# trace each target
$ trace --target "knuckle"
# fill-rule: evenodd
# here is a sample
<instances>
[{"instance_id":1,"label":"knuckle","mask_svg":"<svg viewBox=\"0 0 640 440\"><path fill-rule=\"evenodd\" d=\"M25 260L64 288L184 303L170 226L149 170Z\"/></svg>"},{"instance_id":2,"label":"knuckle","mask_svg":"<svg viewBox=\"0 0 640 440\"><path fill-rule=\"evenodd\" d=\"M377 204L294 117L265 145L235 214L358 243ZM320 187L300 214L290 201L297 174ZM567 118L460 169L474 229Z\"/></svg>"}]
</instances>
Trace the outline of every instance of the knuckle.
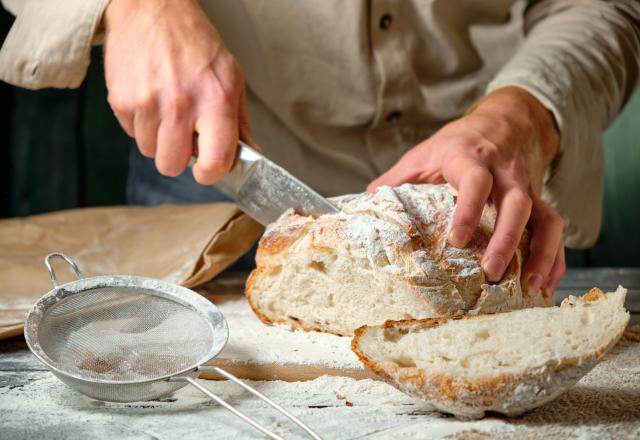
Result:
<instances>
[{"instance_id":1,"label":"knuckle","mask_svg":"<svg viewBox=\"0 0 640 440\"><path fill-rule=\"evenodd\" d=\"M467 200L459 201L459 220L465 221L473 221L481 215L484 208L484 204L480 200L474 199L476 200Z\"/></svg>"},{"instance_id":2,"label":"knuckle","mask_svg":"<svg viewBox=\"0 0 640 440\"><path fill-rule=\"evenodd\" d=\"M231 167L232 159L231 155L224 154L219 157L205 161L202 165L202 169L206 172L211 174L218 173L226 173Z\"/></svg>"},{"instance_id":3,"label":"knuckle","mask_svg":"<svg viewBox=\"0 0 640 440\"><path fill-rule=\"evenodd\" d=\"M238 63L232 57L229 61L219 68L219 75L211 75L208 84L213 99L221 106L236 106L244 85L244 77L241 69Z\"/></svg>"},{"instance_id":4,"label":"knuckle","mask_svg":"<svg viewBox=\"0 0 640 440\"><path fill-rule=\"evenodd\" d=\"M219 160L215 159L216 160L199 161L194 169L194 177L197 182L201 184L210 184L214 182L225 175L229 169L227 165Z\"/></svg>"},{"instance_id":5,"label":"knuckle","mask_svg":"<svg viewBox=\"0 0 640 440\"><path fill-rule=\"evenodd\" d=\"M233 87L228 84L224 84L221 80L212 76L205 84L206 89L206 93L213 105L220 109L225 109L230 108L235 105L236 100L236 94L233 89Z\"/></svg>"},{"instance_id":6,"label":"knuckle","mask_svg":"<svg viewBox=\"0 0 640 440\"><path fill-rule=\"evenodd\" d=\"M514 188L511 192L510 199L511 203L524 210L528 211L531 209L533 202L530 196L525 191L520 188Z\"/></svg>"},{"instance_id":7,"label":"knuckle","mask_svg":"<svg viewBox=\"0 0 640 440\"><path fill-rule=\"evenodd\" d=\"M493 185L493 176L490 171L486 168L481 166L477 166L467 172L466 178L469 185L473 185L474 187L489 188Z\"/></svg>"},{"instance_id":8,"label":"knuckle","mask_svg":"<svg viewBox=\"0 0 640 440\"><path fill-rule=\"evenodd\" d=\"M235 94L231 87L225 87L221 84L215 89L215 99L219 106L223 108L229 108L235 105Z\"/></svg>"},{"instance_id":9,"label":"knuckle","mask_svg":"<svg viewBox=\"0 0 640 440\"><path fill-rule=\"evenodd\" d=\"M503 253L505 254L514 250L520 243L521 237L512 232L505 232L496 237L501 248Z\"/></svg>"},{"instance_id":10,"label":"knuckle","mask_svg":"<svg viewBox=\"0 0 640 440\"><path fill-rule=\"evenodd\" d=\"M485 139L480 140L482 141L477 142L473 148L473 153L481 162L486 164L493 163L497 159L498 149L494 143L489 141Z\"/></svg>"},{"instance_id":11,"label":"knuckle","mask_svg":"<svg viewBox=\"0 0 640 440\"><path fill-rule=\"evenodd\" d=\"M156 161L156 167L158 171L161 175L171 177L175 177L181 174L184 168L174 163L165 161Z\"/></svg>"},{"instance_id":12,"label":"knuckle","mask_svg":"<svg viewBox=\"0 0 640 440\"><path fill-rule=\"evenodd\" d=\"M149 91L140 91L137 95L135 99L135 106L137 110L144 111L150 111L154 109L156 104L155 94Z\"/></svg>"},{"instance_id":13,"label":"knuckle","mask_svg":"<svg viewBox=\"0 0 640 440\"><path fill-rule=\"evenodd\" d=\"M194 180L198 183L202 185L207 185L215 183L215 179L211 179L208 175L204 174L196 169L194 169L193 174Z\"/></svg>"},{"instance_id":14,"label":"knuckle","mask_svg":"<svg viewBox=\"0 0 640 440\"><path fill-rule=\"evenodd\" d=\"M138 144L138 148L140 152L144 157L149 158L154 158L155 156L155 152L151 149L141 146L143 145Z\"/></svg>"},{"instance_id":15,"label":"knuckle","mask_svg":"<svg viewBox=\"0 0 640 440\"><path fill-rule=\"evenodd\" d=\"M234 56L227 50L224 50L220 55L220 66L229 77L242 77L242 70L240 65Z\"/></svg>"},{"instance_id":16,"label":"knuckle","mask_svg":"<svg viewBox=\"0 0 640 440\"><path fill-rule=\"evenodd\" d=\"M131 112L132 108L129 104L128 100L125 97L122 93L115 91L109 91L107 98L108 103L114 111L124 113Z\"/></svg>"},{"instance_id":17,"label":"knuckle","mask_svg":"<svg viewBox=\"0 0 640 440\"><path fill-rule=\"evenodd\" d=\"M554 229L563 230L565 222L563 217L558 213L551 207L543 203L540 208L541 212L540 217L543 222L549 225Z\"/></svg>"},{"instance_id":18,"label":"knuckle","mask_svg":"<svg viewBox=\"0 0 640 440\"><path fill-rule=\"evenodd\" d=\"M155 145L153 145L148 141L140 136L136 137L136 142L139 150L142 155L148 158L153 158L155 155Z\"/></svg>"},{"instance_id":19,"label":"knuckle","mask_svg":"<svg viewBox=\"0 0 640 440\"><path fill-rule=\"evenodd\" d=\"M176 117L181 116L189 110L192 100L188 93L181 89L175 89L168 92L166 98L166 105L168 113Z\"/></svg>"}]
</instances>

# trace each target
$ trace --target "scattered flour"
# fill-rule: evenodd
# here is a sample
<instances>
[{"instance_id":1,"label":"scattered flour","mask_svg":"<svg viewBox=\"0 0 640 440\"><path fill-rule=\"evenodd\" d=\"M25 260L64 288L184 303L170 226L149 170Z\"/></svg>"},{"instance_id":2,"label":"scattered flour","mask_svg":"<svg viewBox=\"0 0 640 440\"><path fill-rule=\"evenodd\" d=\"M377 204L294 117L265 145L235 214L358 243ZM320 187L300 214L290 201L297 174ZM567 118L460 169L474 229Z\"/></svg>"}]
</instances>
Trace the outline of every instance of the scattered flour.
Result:
<instances>
[{"instance_id":1,"label":"scattered flour","mask_svg":"<svg viewBox=\"0 0 640 440\"><path fill-rule=\"evenodd\" d=\"M262 323L255 315L244 298L223 302L217 306L226 318L229 328L229 341L218 358L233 360L239 363L266 364L276 364L280 365L289 364L322 366L330 368L365 369L350 348L351 338L316 332L292 331L284 327L268 326Z\"/></svg>"},{"instance_id":2,"label":"scattered flour","mask_svg":"<svg viewBox=\"0 0 640 440\"><path fill-rule=\"evenodd\" d=\"M422 401L405 395L383 382L326 376L305 382L249 382L255 387L300 417L324 438L335 440L368 439L453 439L480 440L497 438L511 440L599 439L603 438L640 439L640 325L630 331L604 360L576 386L554 401L519 418L491 417L472 422L466 422L434 412ZM191 387L182 388L171 397L158 401L129 403L107 403L91 400L68 388L46 371L31 370L5 373L0 388L0 412L3 416L0 438L16 440L40 437L74 439L108 437L123 439L157 438L221 439L262 438L244 423ZM275 414L267 406L232 383L224 381L199 381L207 388L287 439L301 439L306 438L287 421ZM31 356L28 362L32 368L40 364Z\"/></svg>"}]
</instances>

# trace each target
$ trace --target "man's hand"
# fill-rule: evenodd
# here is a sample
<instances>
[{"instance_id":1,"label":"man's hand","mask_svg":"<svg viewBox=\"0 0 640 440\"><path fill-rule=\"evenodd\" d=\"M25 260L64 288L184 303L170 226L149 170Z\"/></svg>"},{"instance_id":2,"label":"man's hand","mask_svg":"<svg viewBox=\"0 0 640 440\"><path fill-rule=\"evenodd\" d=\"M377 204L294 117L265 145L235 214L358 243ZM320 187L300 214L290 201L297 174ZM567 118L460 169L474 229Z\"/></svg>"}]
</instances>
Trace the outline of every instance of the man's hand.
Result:
<instances>
[{"instance_id":1,"label":"man's hand","mask_svg":"<svg viewBox=\"0 0 640 440\"><path fill-rule=\"evenodd\" d=\"M458 190L457 206L454 214L448 241L458 247L466 246L479 222L484 205L490 196L498 212L495 230L482 260L482 267L489 280L496 281L500 279L512 257L527 223L532 228L531 253L522 275L525 288L531 293L542 290L546 297L551 295L565 272L563 233L563 220L552 208L539 199L545 170L557 153L559 137L552 115L530 94L518 87L507 87L496 91L485 98L463 117L447 125L431 137L405 154L394 167L370 184L369 191L381 185L398 185L406 182L417 183L449 183Z\"/></svg>"},{"instance_id":2,"label":"man's hand","mask_svg":"<svg viewBox=\"0 0 640 440\"><path fill-rule=\"evenodd\" d=\"M198 158L193 168L194 177L200 184L212 184L228 172L234 161L238 138L249 140L249 126L244 107L244 82L240 68L195 0L111 0L105 14L104 23L106 28L105 55L105 73L108 90L108 100L121 125L130 136L135 138L142 154L148 157L155 157L157 169L164 175L175 176L181 173L189 162L197 138Z\"/></svg>"}]
</instances>

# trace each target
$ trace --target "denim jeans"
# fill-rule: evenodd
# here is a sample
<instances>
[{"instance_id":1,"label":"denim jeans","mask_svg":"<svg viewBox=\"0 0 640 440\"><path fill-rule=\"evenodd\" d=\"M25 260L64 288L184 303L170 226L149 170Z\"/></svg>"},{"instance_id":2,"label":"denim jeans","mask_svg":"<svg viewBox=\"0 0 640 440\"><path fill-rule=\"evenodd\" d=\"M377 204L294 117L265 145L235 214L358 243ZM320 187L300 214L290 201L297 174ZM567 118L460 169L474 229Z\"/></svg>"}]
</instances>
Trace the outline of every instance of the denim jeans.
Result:
<instances>
[{"instance_id":1,"label":"denim jeans","mask_svg":"<svg viewBox=\"0 0 640 440\"><path fill-rule=\"evenodd\" d=\"M154 160L142 156L134 142L130 152L126 199L128 205L138 205L153 206L163 204L186 204L228 202L233 201L213 186L204 186L197 183L192 176L191 168L187 168L182 174L176 177L161 176L156 169ZM249 270L255 267L255 252L258 245L254 245L252 249L243 256L227 270Z\"/></svg>"}]
</instances>

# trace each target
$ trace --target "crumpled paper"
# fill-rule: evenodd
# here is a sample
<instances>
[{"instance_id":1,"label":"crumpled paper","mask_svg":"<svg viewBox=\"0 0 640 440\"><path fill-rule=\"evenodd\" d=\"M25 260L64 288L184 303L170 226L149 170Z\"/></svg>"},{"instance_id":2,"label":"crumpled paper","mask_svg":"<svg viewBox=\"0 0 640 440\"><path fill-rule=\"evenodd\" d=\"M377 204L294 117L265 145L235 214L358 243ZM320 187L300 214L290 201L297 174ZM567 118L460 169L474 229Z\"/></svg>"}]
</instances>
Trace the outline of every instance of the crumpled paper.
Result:
<instances>
[{"instance_id":1,"label":"crumpled paper","mask_svg":"<svg viewBox=\"0 0 640 440\"><path fill-rule=\"evenodd\" d=\"M242 213L235 205L226 203L198 205L165 205L157 207L124 207L86 208L0 221L0 339L21 334L26 313L38 299L53 287L44 263L45 256L52 252L62 252L75 261L85 276L126 274L158 278L188 287L196 286L213 278L249 250L262 233L262 226ZM56 259L52 263L60 283L71 281L76 278L70 267L62 260Z\"/></svg>"}]
</instances>

